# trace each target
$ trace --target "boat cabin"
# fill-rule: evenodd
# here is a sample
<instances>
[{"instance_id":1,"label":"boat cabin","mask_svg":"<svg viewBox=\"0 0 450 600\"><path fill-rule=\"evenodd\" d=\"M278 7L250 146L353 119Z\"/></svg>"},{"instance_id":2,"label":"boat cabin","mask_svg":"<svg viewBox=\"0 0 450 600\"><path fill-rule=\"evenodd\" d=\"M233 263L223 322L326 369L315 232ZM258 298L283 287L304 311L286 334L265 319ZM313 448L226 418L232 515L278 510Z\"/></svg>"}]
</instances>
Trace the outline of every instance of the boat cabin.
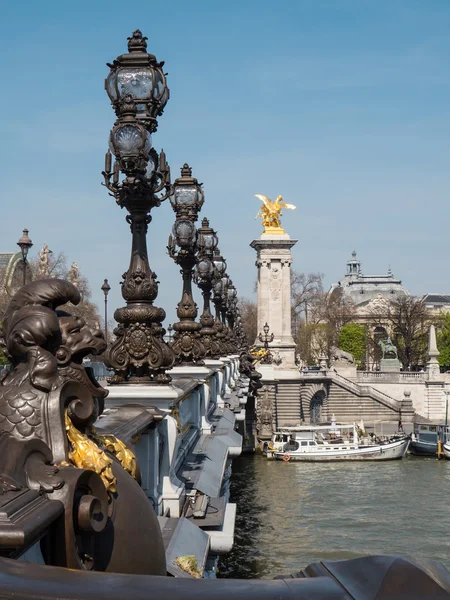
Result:
<instances>
[{"instance_id":1,"label":"boat cabin","mask_svg":"<svg viewBox=\"0 0 450 600\"><path fill-rule=\"evenodd\" d=\"M450 441L450 426L448 425L427 423L414 423L414 434L417 439L424 442L429 443L436 444L439 439L442 443L446 443Z\"/></svg>"}]
</instances>

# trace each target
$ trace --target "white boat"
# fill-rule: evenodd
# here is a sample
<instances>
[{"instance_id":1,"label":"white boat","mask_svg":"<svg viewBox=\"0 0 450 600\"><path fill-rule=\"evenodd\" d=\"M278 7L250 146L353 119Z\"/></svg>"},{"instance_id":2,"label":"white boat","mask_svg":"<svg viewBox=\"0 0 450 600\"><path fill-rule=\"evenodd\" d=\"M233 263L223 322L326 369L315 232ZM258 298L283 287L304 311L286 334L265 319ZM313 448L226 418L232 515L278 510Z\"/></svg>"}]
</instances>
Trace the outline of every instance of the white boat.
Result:
<instances>
[{"instance_id":1,"label":"white boat","mask_svg":"<svg viewBox=\"0 0 450 600\"><path fill-rule=\"evenodd\" d=\"M450 459L450 442L446 442L442 447L444 455L446 459Z\"/></svg>"},{"instance_id":2,"label":"white boat","mask_svg":"<svg viewBox=\"0 0 450 600\"><path fill-rule=\"evenodd\" d=\"M366 436L361 439L358 435L363 433L359 427L354 423L350 425L338 425L332 421L331 426L303 426L292 428L288 442L272 451L273 458L287 462L294 461L324 461L347 460L389 460L400 459L406 454L410 441L410 437L400 434L387 439L374 441Z\"/></svg>"}]
</instances>

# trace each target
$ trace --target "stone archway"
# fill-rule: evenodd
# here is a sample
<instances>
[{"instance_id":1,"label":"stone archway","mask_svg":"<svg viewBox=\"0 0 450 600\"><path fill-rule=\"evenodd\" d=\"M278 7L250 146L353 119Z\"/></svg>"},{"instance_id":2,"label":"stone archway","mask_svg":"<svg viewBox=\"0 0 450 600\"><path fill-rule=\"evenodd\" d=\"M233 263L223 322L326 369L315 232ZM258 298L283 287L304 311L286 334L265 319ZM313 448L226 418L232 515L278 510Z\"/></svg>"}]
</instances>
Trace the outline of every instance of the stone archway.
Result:
<instances>
[{"instance_id":1,"label":"stone archway","mask_svg":"<svg viewBox=\"0 0 450 600\"><path fill-rule=\"evenodd\" d=\"M326 394L324 390L320 390L311 398L310 403L310 423L316 425L323 421L321 413L322 411L322 407L326 398Z\"/></svg>"},{"instance_id":2,"label":"stone archway","mask_svg":"<svg viewBox=\"0 0 450 600\"><path fill-rule=\"evenodd\" d=\"M301 387L301 409L302 419L310 423L316 423L320 421L326 420L327 416L323 410L328 396L327 391L327 387L322 383L315 382L313 383L307 383Z\"/></svg>"}]
</instances>

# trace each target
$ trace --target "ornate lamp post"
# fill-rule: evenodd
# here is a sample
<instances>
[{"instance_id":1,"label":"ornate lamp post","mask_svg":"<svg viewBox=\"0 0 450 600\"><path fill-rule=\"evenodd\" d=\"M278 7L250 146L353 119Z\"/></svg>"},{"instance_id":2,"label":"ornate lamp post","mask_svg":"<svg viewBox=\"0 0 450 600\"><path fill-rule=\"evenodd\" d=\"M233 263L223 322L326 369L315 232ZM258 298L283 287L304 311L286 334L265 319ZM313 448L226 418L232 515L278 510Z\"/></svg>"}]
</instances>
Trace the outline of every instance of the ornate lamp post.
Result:
<instances>
[{"instance_id":1,"label":"ornate lamp post","mask_svg":"<svg viewBox=\"0 0 450 600\"><path fill-rule=\"evenodd\" d=\"M177 306L177 315L180 321L172 326L175 332L172 347L178 363L188 364L199 363L205 354L203 346L199 338L200 324L195 322L198 312L192 294L192 282L193 270L197 262L197 234L195 223L204 201L204 196L201 187L196 178L192 177L192 169L185 163L181 170L181 177L175 180L173 187L173 194L170 199L176 218L172 231L173 235L169 235L168 249L169 255L181 268L183 282L182 297Z\"/></svg>"},{"instance_id":2,"label":"ornate lamp post","mask_svg":"<svg viewBox=\"0 0 450 600\"><path fill-rule=\"evenodd\" d=\"M215 308L215 314L214 327L219 346L220 355L224 356L227 352L225 339L226 335L224 332L224 326L221 319L223 299L223 285L222 278L226 271L226 262L221 255L218 247L216 247L213 252L213 262L215 269L215 275L213 281L213 291L214 289L213 301Z\"/></svg>"},{"instance_id":3,"label":"ornate lamp post","mask_svg":"<svg viewBox=\"0 0 450 600\"><path fill-rule=\"evenodd\" d=\"M100 287L104 294L104 331L105 339L106 343L108 341L107 312L107 300L108 294L111 288L108 283L108 279L104 279L104 284Z\"/></svg>"},{"instance_id":4,"label":"ornate lamp post","mask_svg":"<svg viewBox=\"0 0 450 600\"><path fill-rule=\"evenodd\" d=\"M21 250L23 263L23 285L27 284L26 283L26 278L27 256L30 249L33 245L32 240L28 237L29 230L24 228L22 236L17 243Z\"/></svg>"},{"instance_id":5,"label":"ornate lamp post","mask_svg":"<svg viewBox=\"0 0 450 600\"><path fill-rule=\"evenodd\" d=\"M235 335L236 308L237 306L237 291L230 278L227 289L227 313L226 311L227 322L229 329L230 348L232 353L235 353L237 350L237 343Z\"/></svg>"},{"instance_id":6,"label":"ornate lamp post","mask_svg":"<svg viewBox=\"0 0 450 600\"><path fill-rule=\"evenodd\" d=\"M263 327L264 337L260 332L258 337L260 341L264 344L264 349L267 350L269 349L269 343L271 343L272 342L274 338L274 334L272 333L269 335L270 328L267 321Z\"/></svg>"},{"instance_id":7,"label":"ornate lamp post","mask_svg":"<svg viewBox=\"0 0 450 600\"><path fill-rule=\"evenodd\" d=\"M264 337L260 332L258 336L260 341L264 344L264 349L266 352L266 356L261 359L261 363L271 364L273 358L271 354L269 348L269 344L274 340L274 334L272 333L269 334L270 328L267 321L263 327Z\"/></svg>"},{"instance_id":8,"label":"ornate lamp post","mask_svg":"<svg viewBox=\"0 0 450 600\"><path fill-rule=\"evenodd\" d=\"M209 225L209 220L205 217L202 221L202 226L197 230L198 236L198 259L194 276L194 280L202 292L203 298L203 312L200 318L201 329L200 333L206 357L217 358L221 355L221 349L217 337L217 332L213 325L215 321L210 308L211 293L213 286L213 282L216 272L213 260L214 252L218 243L218 238L216 233Z\"/></svg>"},{"instance_id":9,"label":"ornate lamp post","mask_svg":"<svg viewBox=\"0 0 450 600\"><path fill-rule=\"evenodd\" d=\"M165 371L173 365L174 354L163 338L165 332L162 326L166 311L153 305L158 293L156 275L150 268L147 254L146 235L151 218L151 210L171 195L170 172L163 150L159 155L152 147L151 133L157 130L157 117L161 115L170 95L162 69L163 63L158 63L155 56L146 52L146 39L137 29L128 40L128 54L121 55L113 63L108 65L111 69L104 85L118 117L110 135L109 149L106 155L104 177L106 186L120 207L129 211L126 219L130 226L132 234L131 260L128 270L123 276L122 295L128 306L116 310L114 316L119 325L114 332L117 337L105 354L105 363L116 371L111 383L151 383L166 384L172 380ZM119 182L120 171L126 176ZM112 153L116 158L112 167Z\"/></svg>"},{"instance_id":10,"label":"ornate lamp post","mask_svg":"<svg viewBox=\"0 0 450 600\"><path fill-rule=\"evenodd\" d=\"M168 338L169 344L172 340L173 334L172 335L173 329L172 324L169 324L167 330L168 334Z\"/></svg>"}]
</instances>

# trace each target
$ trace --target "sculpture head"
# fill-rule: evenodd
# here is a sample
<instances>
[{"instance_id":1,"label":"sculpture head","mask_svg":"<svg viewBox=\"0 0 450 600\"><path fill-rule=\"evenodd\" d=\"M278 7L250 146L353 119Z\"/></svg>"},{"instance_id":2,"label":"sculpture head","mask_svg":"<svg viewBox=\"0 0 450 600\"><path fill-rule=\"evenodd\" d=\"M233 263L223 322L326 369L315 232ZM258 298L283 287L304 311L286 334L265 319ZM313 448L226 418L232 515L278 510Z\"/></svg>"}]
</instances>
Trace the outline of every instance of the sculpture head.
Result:
<instances>
[{"instance_id":1,"label":"sculpture head","mask_svg":"<svg viewBox=\"0 0 450 600\"><path fill-rule=\"evenodd\" d=\"M84 357L90 354L99 355L106 349L106 344L103 333L99 328L94 329L90 327L82 317L71 315L62 311L57 311L61 333L61 344L56 353L59 365L63 366L71 362L81 364Z\"/></svg>"},{"instance_id":2,"label":"sculpture head","mask_svg":"<svg viewBox=\"0 0 450 600\"><path fill-rule=\"evenodd\" d=\"M55 355L62 342L60 324L55 310L56 306L70 301L75 304L79 303L80 295L77 289L71 284L63 280L52 279L35 281L20 289L8 304L3 317L3 332L7 350L14 368L18 367L21 363L28 368L22 367L24 378L28 375L32 384L39 389L49 391L57 374L57 364Z\"/></svg>"}]
</instances>

